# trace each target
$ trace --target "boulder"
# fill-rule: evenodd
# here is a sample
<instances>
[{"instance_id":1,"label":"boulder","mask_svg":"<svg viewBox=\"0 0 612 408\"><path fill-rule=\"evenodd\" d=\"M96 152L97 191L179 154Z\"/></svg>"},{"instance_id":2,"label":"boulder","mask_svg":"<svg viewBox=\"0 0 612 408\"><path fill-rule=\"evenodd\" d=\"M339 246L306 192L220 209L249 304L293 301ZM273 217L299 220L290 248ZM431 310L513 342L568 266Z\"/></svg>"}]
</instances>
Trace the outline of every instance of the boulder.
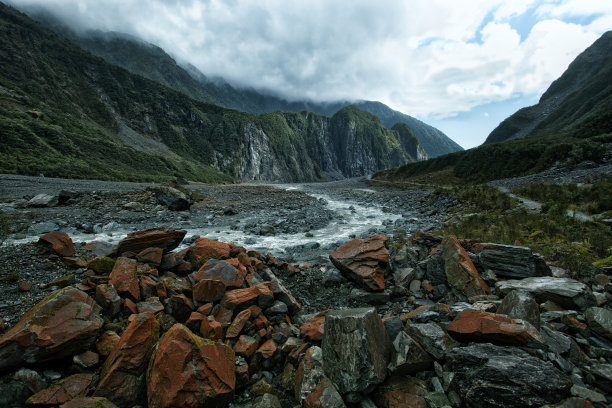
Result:
<instances>
[{"instance_id":1,"label":"boulder","mask_svg":"<svg viewBox=\"0 0 612 408\"><path fill-rule=\"evenodd\" d=\"M588 324L589 328L598 334L611 340L612 340L612 310L606 309L599 307L590 307L585 312L585 317Z\"/></svg>"},{"instance_id":2,"label":"boulder","mask_svg":"<svg viewBox=\"0 0 612 408\"><path fill-rule=\"evenodd\" d=\"M133 232L128 234L127 237L120 241L115 248L115 253L119 256L125 252L131 252L138 253L148 248L161 248L164 253L176 249L182 241L186 233L186 230L176 230L169 228L155 228L151 229Z\"/></svg>"},{"instance_id":3,"label":"boulder","mask_svg":"<svg viewBox=\"0 0 612 408\"><path fill-rule=\"evenodd\" d=\"M101 306L104 311L104 313L112 317L116 316L120 311L122 302L118 294L113 285L107 284L101 284L96 286L95 297L96 302Z\"/></svg>"},{"instance_id":4,"label":"boulder","mask_svg":"<svg viewBox=\"0 0 612 408\"><path fill-rule=\"evenodd\" d=\"M228 338L236 338L240 333L251 316L251 310L245 309L236 315L232 323L228 328L225 337Z\"/></svg>"},{"instance_id":5,"label":"boulder","mask_svg":"<svg viewBox=\"0 0 612 408\"><path fill-rule=\"evenodd\" d=\"M336 388L325 374L323 368L323 354L321 348L316 346L312 346L306 352L296 372L294 386L294 393L297 400L304 406L307 399L309 404L313 404L320 403L323 398L333 407L345 407L341 397ZM324 408L325 405L318 405ZM324 383L321 387L318 385ZM311 396L314 392L315 396ZM342 405L338 404L342 401Z\"/></svg>"},{"instance_id":6,"label":"boulder","mask_svg":"<svg viewBox=\"0 0 612 408\"><path fill-rule=\"evenodd\" d=\"M240 355L247 358L251 357L255 353L258 348L259 344L255 338L245 335L241 335L236 343L233 348L236 354Z\"/></svg>"},{"instance_id":7,"label":"boulder","mask_svg":"<svg viewBox=\"0 0 612 408\"><path fill-rule=\"evenodd\" d=\"M118 293L123 297L127 296L136 301L140 300L140 290L137 272L137 267L138 265L136 261L132 259L124 257L118 257L109 276L109 283L114 286Z\"/></svg>"},{"instance_id":8,"label":"boulder","mask_svg":"<svg viewBox=\"0 0 612 408\"><path fill-rule=\"evenodd\" d=\"M296 300L290 292L283 284L279 278L269 269L267 269L262 272L263 277L267 280L271 282L270 287L274 295L275 299L277 299L284 303L287 307L290 314L291 315L297 314L302 308L298 301Z\"/></svg>"},{"instance_id":9,"label":"boulder","mask_svg":"<svg viewBox=\"0 0 612 408\"><path fill-rule=\"evenodd\" d=\"M454 236L449 236L443 239L441 246L442 256L444 260L444 269L448 283L453 288L468 298L473 296L486 295L491 293L490 289L481 277L469 256Z\"/></svg>"},{"instance_id":10,"label":"boulder","mask_svg":"<svg viewBox=\"0 0 612 408\"><path fill-rule=\"evenodd\" d=\"M325 315L332 310L330 309L323 311L318 313L309 319L301 325L300 330L300 336L310 341L322 341L324 333Z\"/></svg>"},{"instance_id":11,"label":"boulder","mask_svg":"<svg viewBox=\"0 0 612 408\"><path fill-rule=\"evenodd\" d=\"M137 262L145 263L156 267L160 265L162 261L163 253L164 250L161 248L152 247L141 250L136 256Z\"/></svg>"},{"instance_id":12,"label":"boulder","mask_svg":"<svg viewBox=\"0 0 612 408\"><path fill-rule=\"evenodd\" d=\"M60 406L60 408L119 408L107 399L102 397L82 397L71 400Z\"/></svg>"},{"instance_id":13,"label":"boulder","mask_svg":"<svg viewBox=\"0 0 612 408\"><path fill-rule=\"evenodd\" d=\"M539 406L560 401L570 396L571 379L556 368L549 362L545 362L516 347L503 347L490 344L479 344L475 343L465 347L455 348L447 356L445 368L455 374L449 388L460 396L466 407L524 407Z\"/></svg>"},{"instance_id":14,"label":"boulder","mask_svg":"<svg viewBox=\"0 0 612 408\"><path fill-rule=\"evenodd\" d=\"M264 282L252 287L243 289L236 289L225 293L220 303L224 307L233 311L246 309L250 306L257 305L263 309L272 305L274 300L273 294L269 286L270 282Z\"/></svg>"},{"instance_id":15,"label":"boulder","mask_svg":"<svg viewBox=\"0 0 612 408\"><path fill-rule=\"evenodd\" d=\"M376 388L372 396L377 407L384 408L427 408L427 403L424 397L428 394L428 388L426 382L417 378L409 376L392 376Z\"/></svg>"},{"instance_id":16,"label":"boulder","mask_svg":"<svg viewBox=\"0 0 612 408\"><path fill-rule=\"evenodd\" d=\"M546 348L542 337L535 327L528 322L518 319L513 319L506 315L484 312L473 310L465 310L459 314L447 329L448 334L460 342L488 342L499 345L504 345L525 346L542 349Z\"/></svg>"},{"instance_id":17,"label":"boulder","mask_svg":"<svg viewBox=\"0 0 612 408\"><path fill-rule=\"evenodd\" d=\"M199 267L211 259L216 259L220 260L229 258L231 249L229 244L205 238L198 238L193 246L189 247L186 253L188 259L191 264Z\"/></svg>"},{"instance_id":18,"label":"boulder","mask_svg":"<svg viewBox=\"0 0 612 408\"><path fill-rule=\"evenodd\" d=\"M95 342L103 322L100 316L100 308L91 297L84 292L72 287L66 287L50 294L26 313L13 328L6 332L0 339L0 372L12 369L23 364L30 364L61 359L89 349Z\"/></svg>"},{"instance_id":19,"label":"boulder","mask_svg":"<svg viewBox=\"0 0 612 408\"><path fill-rule=\"evenodd\" d=\"M235 387L235 356L233 350L227 345L206 340L194 334L186 327L180 324L176 324L159 340L159 345L151 359L147 375L147 391L149 407L167 408L165 407L223 407L228 405L233 399Z\"/></svg>"},{"instance_id":20,"label":"boulder","mask_svg":"<svg viewBox=\"0 0 612 408\"><path fill-rule=\"evenodd\" d=\"M412 323L408 322L405 327L405 331L432 356L436 359L441 360L450 350L450 345L452 341L441 327L434 323Z\"/></svg>"},{"instance_id":21,"label":"boulder","mask_svg":"<svg viewBox=\"0 0 612 408\"><path fill-rule=\"evenodd\" d=\"M43 406L56 405L60 405L79 397L85 397L89 391L94 378L94 374L84 373L79 374L74 374L59 381L47 388L34 394L26 401L26 405Z\"/></svg>"},{"instance_id":22,"label":"boulder","mask_svg":"<svg viewBox=\"0 0 612 408\"><path fill-rule=\"evenodd\" d=\"M154 195L158 203L165 206L169 209L173 211L184 211L189 210L192 203L191 199L188 195L181 191L173 187L165 185L161 185L154 189Z\"/></svg>"},{"instance_id":23,"label":"boulder","mask_svg":"<svg viewBox=\"0 0 612 408\"><path fill-rule=\"evenodd\" d=\"M551 301L567 309L583 310L596 304L595 298L587 285L573 279L567 278L543 277L533 277L520 280L510 280L497 282L496 286L501 293L506 294L513 290L522 290L531 293L539 304L547 301Z\"/></svg>"},{"instance_id":24,"label":"boulder","mask_svg":"<svg viewBox=\"0 0 612 408\"><path fill-rule=\"evenodd\" d=\"M72 241L66 232L54 231L43 235L39 239L36 245L44 252L53 254L64 257L73 257L75 254L75 249Z\"/></svg>"},{"instance_id":25,"label":"boulder","mask_svg":"<svg viewBox=\"0 0 612 408\"><path fill-rule=\"evenodd\" d=\"M531 294L527 292L516 290L507 294L495 313L503 314L515 319L521 319L530 323L539 330L540 326L540 311L537 303Z\"/></svg>"},{"instance_id":26,"label":"boulder","mask_svg":"<svg viewBox=\"0 0 612 408\"><path fill-rule=\"evenodd\" d=\"M385 380L387 373L387 365L389 361L391 346L385 327L375 308L362 308L360 309L334 310L326 314L325 329L322 344L324 371L337 387L339 392L343 395L349 393L369 393L378 384Z\"/></svg>"},{"instance_id":27,"label":"boulder","mask_svg":"<svg viewBox=\"0 0 612 408\"><path fill-rule=\"evenodd\" d=\"M205 303L218 301L222 298L226 290L226 286L223 282L219 280L209 279L202 279L193 286L192 291L193 300L197 302Z\"/></svg>"},{"instance_id":28,"label":"boulder","mask_svg":"<svg viewBox=\"0 0 612 408\"><path fill-rule=\"evenodd\" d=\"M389 262L388 237L380 235L376 235L363 239L354 239L336 250L330 255L330 259L335 266L348 278L353 280L367 290L372 291L381 291L385 289L384 274Z\"/></svg>"},{"instance_id":29,"label":"boulder","mask_svg":"<svg viewBox=\"0 0 612 408\"><path fill-rule=\"evenodd\" d=\"M542 408L594 408L593 404L587 400L580 398L573 397L565 400L556 404L551 404L540 407Z\"/></svg>"},{"instance_id":30,"label":"boulder","mask_svg":"<svg viewBox=\"0 0 612 408\"><path fill-rule=\"evenodd\" d=\"M183 294L179 294L177 295L171 296L168 300L166 307L166 311L180 323L185 323L189 318L194 310L194 306L192 301Z\"/></svg>"},{"instance_id":31,"label":"boulder","mask_svg":"<svg viewBox=\"0 0 612 408\"><path fill-rule=\"evenodd\" d=\"M146 401L146 382L145 375L148 363L159 336L159 324L152 313L141 313L133 316L130 323L126 328L117 345L106 360L102 368L98 385L93 395L100 397L105 397L121 408L127 408L137 405L143 405Z\"/></svg>"},{"instance_id":32,"label":"boulder","mask_svg":"<svg viewBox=\"0 0 612 408\"><path fill-rule=\"evenodd\" d=\"M193 275L194 282L198 283L202 280L214 280L222 282L226 288L241 288L244 283L246 274L244 274L237 268L225 261L216 259L210 259L195 273Z\"/></svg>"},{"instance_id":33,"label":"boulder","mask_svg":"<svg viewBox=\"0 0 612 408\"><path fill-rule=\"evenodd\" d=\"M120 340L120 336L116 332L112 331L106 331L100 336L96 344L96 349L101 356L106 357L111 353L118 344Z\"/></svg>"},{"instance_id":34,"label":"boulder","mask_svg":"<svg viewBox=\"0 0 612 408\"><path fill-rule=\"evenodd\" d=\"M391 375L415 374L422 371L429 371L433 366L433 360L425 350L412 338L406 333L402 331L398 334L393 342L393 348L388 368Z\"/></svg>"},{"instance_id":35,"label":"boulder","mask_svg":"<svg viewBox=\"0 0 612 408\"><path fill-rule=\"evenodd\" d=\"M318 382L303 402L303 408L345 408L346 406L341 396L332 382L327 377Z\"/></svg>"},{"instance_id":36,"label":"boulder","mask_svg":"<svg viewBox=\"0 0 612 408\"><path fill-rule=\"evenodd\" d=\"M533 254L529 247L487 243L481 244L482 250L478 255L478 259L483 268L492 270L497 276L505 278L518 279L537 276L551 276L551 270L541 258Z\"/></svg>"},{"instance_id":37,"label":"boulder","mask_svg":"<svg viewBox=\"0 0 612 408\"><path fill-rule=\"evenodd\" d=\"M52 207L58 205L58 197L42 193L35 196L28 201L27 205L30 207L40 208L41 207Z\"/></svg>"}]
</instances>

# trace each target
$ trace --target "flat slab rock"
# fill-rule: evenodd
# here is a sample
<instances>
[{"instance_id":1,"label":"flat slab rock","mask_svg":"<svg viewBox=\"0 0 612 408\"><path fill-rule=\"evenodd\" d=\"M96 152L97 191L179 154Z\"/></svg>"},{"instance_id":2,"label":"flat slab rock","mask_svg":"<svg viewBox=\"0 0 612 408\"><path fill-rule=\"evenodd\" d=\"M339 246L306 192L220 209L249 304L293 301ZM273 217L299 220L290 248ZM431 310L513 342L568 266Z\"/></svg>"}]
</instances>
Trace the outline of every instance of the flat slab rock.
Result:
<instances>
[{"instance_id":1,"label":"flat slab rock","mask_svg":"<svg viewBox=\"0 0 612 408\"><path fill-rule=\"evenodd\" d=\"M532 294L536 299L540 303L550 300L567 309L572 309L583 310L592 306L596 306L596 300L587 285L576 280L568 278L542 277L533 277L520 280L510 280L497 282L496 286L503 294L507 294L513 290L523 290Z\"/></svg>"}]
</instances>

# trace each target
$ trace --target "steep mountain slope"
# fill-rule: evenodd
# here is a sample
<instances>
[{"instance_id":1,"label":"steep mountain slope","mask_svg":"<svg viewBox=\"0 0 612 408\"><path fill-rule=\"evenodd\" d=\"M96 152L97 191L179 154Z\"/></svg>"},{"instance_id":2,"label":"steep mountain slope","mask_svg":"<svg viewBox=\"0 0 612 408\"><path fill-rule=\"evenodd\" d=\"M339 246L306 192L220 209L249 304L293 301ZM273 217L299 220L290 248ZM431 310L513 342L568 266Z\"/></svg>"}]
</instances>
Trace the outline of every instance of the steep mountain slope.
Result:
<instances>
[{"instance_id":1,"label":"steep mountain slope","mask_svg":"<svg viewBox=\"0 0 612 408\"><path fill-rule=\"evenodd\" d=\"M612 42L612 31L608 31L575 59L561 77L554 81L548 89L542 96L538 104L521 109L503 121L486 139L485 144L524 137L535 136L562 130L577 124L592 121L612 110Z\"/></svg>"},{"instance_id":2,"label":"steep mountain slope","mask_svg":"<svg viewBox=\"0 0 612 408\"><path fill-rule=\"evenodd\" d=\"M36 8L24 9L37 20L94 54L103 58L108 62L177 90L195 99L254 114L268 113L278 111L295 112L308 111L331 117L346 106L353 104L362 110L372 113L378 117L384 126L391 128L397 123L409 124L430 158L464 149L439 130L410 116L394 110L379 102L367 101L341 101L325 103L318 103L310 101L289 101L273 95L264 94L248 88L236 88L221 78L209 78L192 65L185 63L178 65L173 58L160 48L126 34L109 32L92 31L77 34L44 9Z\"/></svg>"},{"instance_id":3,"label":"steep mountain slope","mask_svg":"<svg viewBox=\"0 0 612 408\"><path fill-rule=\"evenodd\" d=\"M0 3L0 128L2 132L0 172L56 176L148 180L179 175L203 181L254 180L279 181L307 181L333 177L360 176L388 166L396 166L411 160L411 155L402 148L396 132L384 128L377 118L351 107L330 118L310 113L272 113L258 117L198 101L167 87L108 63L86 52L13 9Z\"/></svg>"}]
</instances>

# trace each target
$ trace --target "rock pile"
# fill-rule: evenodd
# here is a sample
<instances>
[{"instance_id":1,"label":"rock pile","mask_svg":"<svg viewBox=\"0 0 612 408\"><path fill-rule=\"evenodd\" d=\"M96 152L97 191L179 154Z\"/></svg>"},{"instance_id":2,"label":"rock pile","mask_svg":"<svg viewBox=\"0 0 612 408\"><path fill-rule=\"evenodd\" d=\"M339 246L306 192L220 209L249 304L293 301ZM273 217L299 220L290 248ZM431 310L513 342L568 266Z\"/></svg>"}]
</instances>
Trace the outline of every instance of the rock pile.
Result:
<instances>
[{"instance_id":1,"label":"rock pile","mask_svg":"<svg viewBox=\"0 0 612 408\"><path fill-rule=\"evenodd\" d=\"M0 337L0 405L7 407L136 407L387 407L603 407L612 402L612 312L608 301L612 290L609 277L599 274L586 283L553 275L546 263L527 248L474 242L419 232L413 241L397 249L384 235L353 240L329 256L344 276L362 288L364 302L393 304L382 317L375 307L328 310L302 317L300 305L281 279L296 273L296 266L232 244L201 238L185 249L176 250L186 232L163 228L130 233L109 255L86 259L77 255L69 237L59 232L43 235L39 244L41 252L87 268L81 281L53 292L34 307Z\"/></svg>"}]
</instances>

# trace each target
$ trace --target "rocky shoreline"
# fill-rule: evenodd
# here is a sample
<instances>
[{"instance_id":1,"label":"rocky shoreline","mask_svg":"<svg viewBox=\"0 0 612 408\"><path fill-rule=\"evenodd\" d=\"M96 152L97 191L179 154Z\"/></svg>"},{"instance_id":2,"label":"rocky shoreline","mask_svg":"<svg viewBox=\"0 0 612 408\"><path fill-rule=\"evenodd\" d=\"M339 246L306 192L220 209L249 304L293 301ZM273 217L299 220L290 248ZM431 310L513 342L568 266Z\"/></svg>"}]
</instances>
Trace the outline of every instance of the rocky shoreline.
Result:
<instances>
[{"instance_id":1,"label":"rocky shoreline","mask_svg":"<svg viewBox=\"0 0 612 408\"><path fill-rule=\"evenodd\" d=\"M32 406L184 407L447 407L605 407L612 402L612 285L609 274L595 268L580 282L524 247L482 243L435 235L415 228L440 223L453 199L426 190L394 191L379 188L375 193L358 180L319 185L282 186L195 186L187 197L191 202L189 210L172 212L157 190L78 192L44 207L32 207L30 196L5 198L4 210L26 213L15 233L27 233L28 227L49 221L76 234L83 234L83 224L103 226L113 222L125 228L156 227L161 220L172 227L133 231L116 243L75 243L64 231L41 232L35 242L0 247L0 325L0 406L13 407ZM334 201L350 202L357 210L380 206L381 222L357 236L317 247L283 251L285 258L222 240L222 227L236 225L236 231L263 239L268 235L248 231L268 224L280 238L292 233L305 238L332 223L342 226ZM219 229L220 236L191 237L184 227L206 222ZM249 227L243 220L258 216L263 222Z\"/></svg>"}]
</instances>

